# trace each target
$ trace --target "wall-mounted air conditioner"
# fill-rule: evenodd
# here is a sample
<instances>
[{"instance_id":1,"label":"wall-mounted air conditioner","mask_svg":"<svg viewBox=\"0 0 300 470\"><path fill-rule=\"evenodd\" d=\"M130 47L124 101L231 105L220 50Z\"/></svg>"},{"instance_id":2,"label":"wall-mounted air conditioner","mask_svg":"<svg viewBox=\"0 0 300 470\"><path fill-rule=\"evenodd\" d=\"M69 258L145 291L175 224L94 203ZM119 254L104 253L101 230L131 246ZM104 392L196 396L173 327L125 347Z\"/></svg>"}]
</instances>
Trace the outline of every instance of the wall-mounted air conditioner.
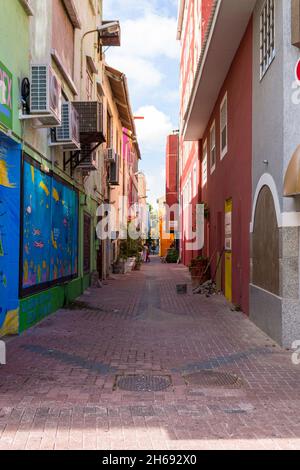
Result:
<instances>
[{"instance_id":1,"label":"wall-mounted air conditioner","mask_svg":"<svg viewBox=\"0 0 300 470\"><path fill-rule=\"evenodd\" d=\"M80 149L79 127L79 118L78 113L75 108L71 102L67 102L62 104L62 122L60 127L54 128L51 134L51 146L61 146L68 150Z\"/></svg>"},{"instance_id":2,"label":"wall-mounted air conditioner","mask_svg":"<svg viewBox=\"0 0 300 470\"><path fill-rule=\"evenodd\" d=\"M108 162L115 162L116 160L116 153L114 149L112 148L107 148L105 151L105 160Z\"/></svg>"},{"instance_id":3,"label":"wall-mounted air conditioner","mask_svg":"<svg viewBox=\"0 0 300 470\"><path fill-rule=\"evenodd\" d=\"M106 141L106 114L104 111L103 104L96 101L84 102L77 101L73 103L79 115L79 122L80 142L83 144L98 143L102 143Z\"/></svg>"},{"instance_id":4,"label":"wall-mounted air conditioner","mask_svg":"<svg viewBox=\"0 0 300 470\"><path fill-rule=\"evenodd\" d=\"M82 144L81 147L80 154L79 159L80 157L80 162L77 167L78 168L87 172L98 170L98 158L97 151L93 151L94 144Z\"/></svg>"},{"instance_id":5,"label":"wall-mounted air conditioner","mask_svg":"<svg viewBox=\"0 0 300 470\"><path fill-rule=\"evenodd\" d=\"M30 116L38 118L41 123L44 127L52 127L61 125L61 103L62 99L61 86L50 65L31 65L30 94Z\"/></svg>"},{"instance_id":6,"label":"wall-mounted air conditioner","mask_svg":"<svg viewBox=\"0 0 300 470\"><path fill-rule=\"evenodd\" d=\"M118 186L119 184L119 155L117 154L115 154L116 158L115 157L115 161L111 161L109 166L109 170L108 179L110 185L114 186Z\"/></svg>"}]
</instances>

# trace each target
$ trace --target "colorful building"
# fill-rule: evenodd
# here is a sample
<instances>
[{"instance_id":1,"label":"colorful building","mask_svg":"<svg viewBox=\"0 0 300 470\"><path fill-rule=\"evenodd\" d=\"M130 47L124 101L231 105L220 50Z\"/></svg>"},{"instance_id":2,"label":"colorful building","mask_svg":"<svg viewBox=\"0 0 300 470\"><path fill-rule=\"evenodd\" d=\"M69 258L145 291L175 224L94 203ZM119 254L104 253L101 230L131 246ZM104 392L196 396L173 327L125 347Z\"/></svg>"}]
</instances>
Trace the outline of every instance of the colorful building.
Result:
<instances>
[{"instance_id":1,"label":"colorful building","mask_svg":"<svg viewBox=\"0 0 300 470\"><path fill-rule=\"evenodd\" d=\"M19 77L27 76L29 72L28 52L29 48L29 18L30 12L24 9L21 2L8 0L4 0L1 4L0 28L1 32L0 55L0 337L9 334L17 334L19 330L19 312L20 308L19 293L19 260L21 175L22 147L22 127L19 118Z\"/></svg>"},{"instance_id":2,"label":"colorful building","mask_svg":"<svg viewBox=\"0 0 300 470\"><path fill-rule=\"evenodd\" d=\"M168 219L167 223L169 228L169 232L176 238L177 245L179 241L179 178L179 135L177 131L167 137L166 156L166 205L168 209Z\"/></svg>"},{"instance_id":3,"label":"colorful building","mask_svg":"<svg viewBox=\"0 0 300 470\"><path fill-rule=\"evenodd\" d=\"M0 300L0 336L23 331L77 297L89 286L108 276L117 250L115 239L110 238L103 243L96 238L96 228L99 221L97 210L103 203L112 201L124 180L123 155L123 130L127 118L129 131L135 134L127 90L123 97L126 101L125 109L121 103L123 96L118 101L107 73L104 51L107 46L120 46L120 29L118 21L102 21L102 0L81 1L54 0L48 3L37 0L3 0L1 4L0 28L1 32L0 57ZM115 154L107 151L113 149Z\"/></svg>"},{"instance_id":4,"label":"colorful building","mask_svg":"<svg viewBox=\"0 0 300 470\"><path fill-rule=\"evenodd\" d=\"M299 131L295 126L299 119L298 83L295 76L295 69L299 54L299 27L300 1L248 0L238 2L229 0L203 1L180 1L178 36L182 44L181 77L181 147L180 158L182 218L190 222L184 208L195 199L206 204L206 221L204 255L211 259L213 272L218 286L229 300L249 315L255 323L281 344L290 345L300 334L299 276L299 191L295 176L298 161ZM195 253L185 250L185 238L182 244L182 259L187 265ZM197 153L199 167L193 184L193 166L197 167Z\"/></svg>"}]
</instances>

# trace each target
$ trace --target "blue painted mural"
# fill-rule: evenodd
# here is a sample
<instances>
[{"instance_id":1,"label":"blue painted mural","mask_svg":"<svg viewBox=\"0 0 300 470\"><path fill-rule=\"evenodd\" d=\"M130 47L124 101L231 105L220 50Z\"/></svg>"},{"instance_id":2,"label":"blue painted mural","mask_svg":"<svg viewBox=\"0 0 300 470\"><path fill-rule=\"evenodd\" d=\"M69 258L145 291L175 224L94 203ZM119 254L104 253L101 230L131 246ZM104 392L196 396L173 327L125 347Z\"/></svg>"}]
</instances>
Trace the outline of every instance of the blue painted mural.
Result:
<instances>
[{"instance_id":1,"label":"blue painted mural","mask_svg":"<svg viewBox=\"0 0 300 470\"><path fill-rule=\"evenodd\" d=\"M11 334L17 334L19 327L19 302L18 298L19 278L19 241L20 233L19 229L20 223L20 170L21 148L12 140L0 133L0 336Z\"/></svg>"},{"instance_id":2,"label":"blue painted mural","mask_svg":"<svg viewBox=\"0 0 300 470\"><path fill-rule=\"evenodd\" d=\"M41 286L47 283L51 284L62 279L77 275L78 261L78 197L77 192L56 178L44 173L30 162L24 161L24 187L23 240L23 289Z\"/></svg>"}]
</instances>

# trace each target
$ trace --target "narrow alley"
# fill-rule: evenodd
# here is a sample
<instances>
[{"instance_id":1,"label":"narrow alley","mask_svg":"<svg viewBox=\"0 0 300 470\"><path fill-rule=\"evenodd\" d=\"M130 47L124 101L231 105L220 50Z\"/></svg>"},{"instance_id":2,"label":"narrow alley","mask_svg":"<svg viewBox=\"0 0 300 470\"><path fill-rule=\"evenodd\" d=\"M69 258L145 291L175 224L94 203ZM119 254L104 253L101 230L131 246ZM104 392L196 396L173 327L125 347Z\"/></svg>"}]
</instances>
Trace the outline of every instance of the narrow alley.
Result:
<instances>
[{"instance_id":1,"label":"narrow alley","mask_svg":"<svg viewBox=\"0 0 300 470\"><path fill-rule=\"evenodd\" d=\"M10 338L7 345L8 364L0 367L0 449L163 449L292 449L300 447L300 380L299 367L292 364L292 353L281 349L242 314L231 311L223 296L205 297L192 294L188 270L180 265L161 264L159 258L153 257L151 264L143 266L141 271L123 275L114 275L101 289L90 288L68 309L62 309L19 337ZM177 295L176 284L188 283L188 295Z\"/></svg>"}]
</instances>

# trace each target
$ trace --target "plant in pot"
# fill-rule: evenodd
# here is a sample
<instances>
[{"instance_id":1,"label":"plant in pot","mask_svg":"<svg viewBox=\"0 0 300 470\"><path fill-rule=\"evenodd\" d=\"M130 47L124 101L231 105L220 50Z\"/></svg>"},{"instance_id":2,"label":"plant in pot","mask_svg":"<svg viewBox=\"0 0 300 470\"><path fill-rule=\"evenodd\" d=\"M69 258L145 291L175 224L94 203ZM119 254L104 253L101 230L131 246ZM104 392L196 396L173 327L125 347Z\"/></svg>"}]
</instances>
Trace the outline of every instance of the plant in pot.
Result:
<instances>
[{"instance_id":1,"label":"plant in pot","mask_svg":"<svg viewBox=\"0 0 300 470\"><path fill-rule=\"evenodd\" d=\"M177 262L179 258L179 252L175 249L169 249L166 258L166 262L170 264L173 263L177 263Z\"/></svg>"},{"instance_id":2,"label":"plant in pot","mask_svg":"<svg viewBox=\"0 0 300 470\"><path fill-rule=\"evenodd\" d=\"M133 268L137 271L140 271L141 269L142 262L142 258L139 252L136 257L135 268Z\"/></svg>"}]
</instances>

